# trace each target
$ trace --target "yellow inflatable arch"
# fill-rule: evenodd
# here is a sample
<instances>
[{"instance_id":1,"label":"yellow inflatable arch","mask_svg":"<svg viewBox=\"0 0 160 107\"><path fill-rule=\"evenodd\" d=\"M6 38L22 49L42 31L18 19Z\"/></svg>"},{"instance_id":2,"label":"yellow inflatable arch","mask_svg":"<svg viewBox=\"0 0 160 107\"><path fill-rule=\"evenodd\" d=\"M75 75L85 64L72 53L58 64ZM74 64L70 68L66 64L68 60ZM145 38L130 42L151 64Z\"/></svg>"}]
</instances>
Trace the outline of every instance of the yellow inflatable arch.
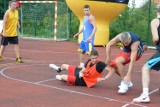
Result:
<instances>
[{"instance_id":1,"label":"yellow inflatable arch","mask_svg":"<svg viewBox=\"0 0 160 107\"><path fill-rule=\"evenodd\" d=\"M94 44L96 46L102 46L106 45L106 44L109 40L109 25L112 20L116 17L124 10L127 5L129 0L66 0L67 4L69 7L74 13L78 18L80 20L80 24L79 29L81 29L83 25L83 19L84 15L83 8L85 4L91 5L90 6L91 10L90 8L91 13L95 16L96 20L97 27L97 31L95 35L95 39ZM79 34L78 43L82 42L81 41L83 36L82 37L82 33L80 36Z\"/></svg>"}]
</instances>

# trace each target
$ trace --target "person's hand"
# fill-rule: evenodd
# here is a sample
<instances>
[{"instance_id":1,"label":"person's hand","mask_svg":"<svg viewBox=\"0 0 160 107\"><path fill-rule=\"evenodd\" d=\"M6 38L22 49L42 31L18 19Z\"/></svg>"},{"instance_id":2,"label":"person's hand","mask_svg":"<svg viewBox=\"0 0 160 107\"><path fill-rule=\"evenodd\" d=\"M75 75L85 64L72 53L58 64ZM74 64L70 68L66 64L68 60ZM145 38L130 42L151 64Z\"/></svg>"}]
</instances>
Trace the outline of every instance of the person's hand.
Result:
<instances>
[{"instance_id":1,"label":"person's hand","mask_svg":"<svg viewBox=\"0 0 160 107\"><path fill-rule=\"evenodd\" d=\"M3 31L2 36L6 36L5 31L4 33Z\"/></svg>"},{"instance_id":2,"label":"person's hand","mask_svg":"<svg viewBox=\"0 0 160 107\"><path fill-rule=\"evenodd\" d=\"M130 82L131 80L130 76L126 75L124 78L124 81L126 84Z\"/></svg>"},{"instance_id":3,"label":"person's hand","mask_svg":"<svg viewBox=\"0 0 160 107\"><path fill-rule=\"evenodd\" d=\"M93 37L89 37L87 40L87 42L91 42L92 38Z\"/></svg>"},{"instance_id":4,"label":"person's hand","mask_svg":"<svg viewBox=\"0 0 160 107\"><path fill-rule=\"evenodd\" d=\"M107 79L104 78L97 78L97 82L103 81Z\"/></svg>"},{"instance_id":5,"label":"person's hand","mask_svg":"<svg viewBox=\"0 0 160 107\"><path fill-rule=\"evenodd\" d=\"M79 74L79 78L83 77L84 74L80 71Z\"/></svg>"},{"instance_id":6,"label":"person's hand","mask_svg":"<svg viewBox=\"0 0 160 107\"><path fill-rule=\"evenodd\" d=\"M78 36L78 34L76 34L72 37L75 38L79 37Z\"/></svg>"},{"instance_id":7,"label":"person's hand","mask_svg":"<svg viewBox=\"0 0 160 107\"><path fill-rule=\"evenodd\" d=\"M20 25L18 25L17 28L20 29Z\"/></svg>"}]
</instances>

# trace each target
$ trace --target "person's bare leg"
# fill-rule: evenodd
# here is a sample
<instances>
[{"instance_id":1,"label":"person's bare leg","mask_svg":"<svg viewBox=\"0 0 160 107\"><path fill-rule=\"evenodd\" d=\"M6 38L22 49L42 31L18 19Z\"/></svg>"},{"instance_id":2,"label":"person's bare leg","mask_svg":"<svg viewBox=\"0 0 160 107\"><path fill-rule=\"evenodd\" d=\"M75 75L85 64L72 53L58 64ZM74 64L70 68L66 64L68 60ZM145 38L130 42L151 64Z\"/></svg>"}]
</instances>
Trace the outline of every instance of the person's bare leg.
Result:
<instances>
[{"instance_id":1,"label":"person's bare leg","mask_svg":"<svg viewBox=\"0 0 160 107\"><path fill-rule=\"evenodd\" d=\"M125 61L126 60L122 57L120 57L116 59L116 64L117 68L116 72L120 75L121 79L124 79L125 73L124 74L125 68L123 64Z\"/></svg>"},{"instance_id":2,"label":"person's bare leg","mask_svg":"<svg viewBox=\"0 0 160 107\"><path fill-rule=\"evenodd\" d=\"M0 56L1 58L3 54L6 46L2 45L1 44L0 51Z\"/></svg>"},{"instance_id":3,"label":"person's bare leg","mask_svg":"<svg viewBox=\"0 0 160 107\"><path fill-rule=\"evenodd\" d=\"M150 78L150 74L149 74L151 70L152 69L149 69L145 64L142 68L142 78L143 92L144 94L148 95L149 91L149 86Z\"/></svg>"},{"instance_id":4,"label":"person's bare leg","mask_svg":"<svg viewBox=\"0 0 160 107\"><path fill-rule=\"evenodd\" d=\"M68 80L68 75L62 74L61 76L61 80L66 81Z\"/></svg>"},{"instance_id":5,"label":"person's bare leg","mask_svg":"<svg viewBox=\"0 0 160 107\"><path fill-rule=\"evenodd\" d=\"M60 68L61 71L68 70L69 66L68 64L62 64Z\"/></svg>"},{"instance_id":6,"label":"person's bare leg","mask_svg":"<svg viewBox=\"0 0 160 107\"><path fill-rule=\"evenodd\" d=\"M84 67L83 56L82 52L81 54L80 52L79 57L80 63L80 67Z\"/></svg>"},{"instance_id":7,"label":"person's bare leg","mask_svg":"<svg viewBox=\"0 0 160 107\"><path fill-rule=\"evenodd\" d=\"M68 70L69 66L68 64L63 64L59 67L53 64L50 64L50 67L54 69L59 73L62 71ZM60 80L67 81L68 75L63 74L61 75L56 75L56 79Z\"/></svg>"},{"instance_id":8,"label":"person's bare leg","mask_svg":"<svg viewBox=\"0 0 160 107\"><path fill-rule=\"evenodd\" d=\"M106 67L107 71L108 69L108 73L105 78L106 79L107 79L111 77L115 71L116 70L112 67Z\"/></svg>"},{"instance_id":9,"label":"person's bare leg","mask_svg":"<svg viewBox=\"0 0 160 107\"><path fill-rule=\"evenodd\" d=\"M116 71L118 70L112 67L107 66L105 69L109 71L111 67L112 70L113 69L112 71L116 73L119 77L121 77L118 71Z\"/></svg>"},{"instance_id":10,"label":"person's bare leg","mask_svg":"<svg viewBox=\"0 0 160 107\"><path fill-rule=\"evenodd\" d=\"M15 50L16 58L19 58L20 57L19 50L19 45L17 44L15 44L14 48Z\"/></svg>"},{"instance_id":11,"label":"person's bare leg","mask_svg":"<svg viewBox=\"0 0 160 107\"><path fill-rule=\"evenodd\" d=\"M149 92L149 88L150 76L149 74L151 70L152 69L148 68L145 64L142 68L142 82L143 90L142 94L138 97L133 99L134 102L150 102Z\"/></svg>"}]
</instances>

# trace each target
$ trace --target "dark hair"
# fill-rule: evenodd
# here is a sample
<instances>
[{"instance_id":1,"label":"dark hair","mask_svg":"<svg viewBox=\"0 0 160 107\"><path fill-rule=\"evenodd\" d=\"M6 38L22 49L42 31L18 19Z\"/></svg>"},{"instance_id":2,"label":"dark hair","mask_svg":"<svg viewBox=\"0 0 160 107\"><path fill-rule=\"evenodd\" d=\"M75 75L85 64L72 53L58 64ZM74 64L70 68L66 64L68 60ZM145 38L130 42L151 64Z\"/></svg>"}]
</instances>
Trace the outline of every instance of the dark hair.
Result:
<instances>
[{"instance_id":1,"label":"dark hair","mask_svg":"<svg viewBox=\"0 0 160 107\"><path fill-rule=\"evenodd\" d=\"M99 56L98 51L94 50L92 50L90 54L91 57L91 55L95 56Z\"/></svg>"},{"instance_id":2,"label":"dark hair","mask_svg":"<svg viewBox=\"0 0 160 107\"><path fill-rule=\"evenodd\" d=\"M84 4L84 8L89 8L90 10L90 6L86 4L85 6Z\"/></svg>"}]
</instances>

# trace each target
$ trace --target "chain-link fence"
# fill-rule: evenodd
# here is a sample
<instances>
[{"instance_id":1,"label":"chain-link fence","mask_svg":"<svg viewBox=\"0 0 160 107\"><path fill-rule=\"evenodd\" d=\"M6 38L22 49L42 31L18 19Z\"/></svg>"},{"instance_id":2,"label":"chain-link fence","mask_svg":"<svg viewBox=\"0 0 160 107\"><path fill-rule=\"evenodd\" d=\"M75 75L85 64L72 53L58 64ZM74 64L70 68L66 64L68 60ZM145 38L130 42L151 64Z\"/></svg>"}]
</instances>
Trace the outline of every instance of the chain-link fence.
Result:
<instances>
[{"instance_id":1,"label":"chain-link fence","mask_svg":"<svg viewBox=\"0 0 160 107\"><path fill-rule=\"evenodd\" d=\"M19 9L20 17L21 29L20 31L22 36L25 37L43 38L53 39L54 37L55 31L54 33L55 23L55 4L53 3L23 3L21 8ZM58 10L57 8L58 13L56 21L56 25L57 31L56 36L57 34L57 40L67 40L69 35L68 24L68 5L67 7L66 3L58 2Z\"/></svg>"}]
</instances>

